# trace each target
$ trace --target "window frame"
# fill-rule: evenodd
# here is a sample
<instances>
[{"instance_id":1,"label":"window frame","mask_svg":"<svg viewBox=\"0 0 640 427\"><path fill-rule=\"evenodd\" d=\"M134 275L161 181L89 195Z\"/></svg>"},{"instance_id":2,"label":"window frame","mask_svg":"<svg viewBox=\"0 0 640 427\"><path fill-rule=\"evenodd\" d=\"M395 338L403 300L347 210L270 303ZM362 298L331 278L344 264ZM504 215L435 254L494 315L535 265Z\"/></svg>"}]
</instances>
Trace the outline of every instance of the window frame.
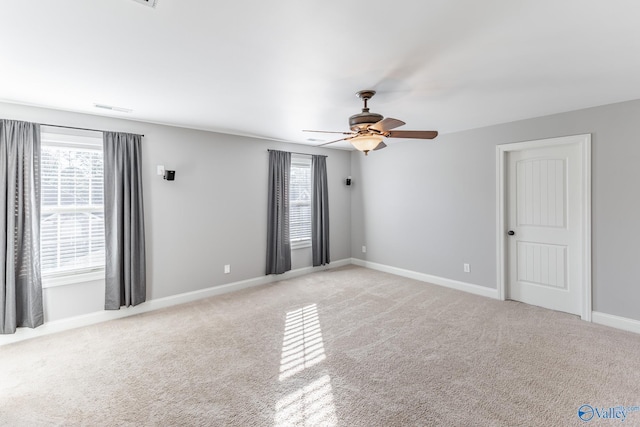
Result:
<instances>
[{"instance_id":1,"label":"window frame","mask_svg":"<svg viewBox=\"0 0 640 427\"><path fill-rule=\"evenodd\" d=\"M293 154L291 156L291 170L294 166L299 167L308 167L310 176L309 185L309 200L308 204L310 209L310 216L312 213L312 181L312 176L311 172L312 164L310 156ZM302 239L292 240L290 235L290 245L291 249L299 249L311 247L312 243L311 228L310 226L308 236ZM293 205L293 201L290 196L289 202L290 220L290 230L291 228L291 222L292 218L291 213L291 209ZM291 182L290 193L291 195L291 191L292 184ZM290 172L292 176L292 170Z\"/></svg>"},{"instance_id":2,"label":"window frame","mask_svg":"<svg viewBox=\"0 0 640 427\"><path fill-rule=\"evenodd\" d=\"M102 132L70 129L66 128L62 129L50 126L41 125L41 159L43 147L55 147L84 150L91 150L103 152L103 136ZM104 280L105 276L105 264L97 266L91 266L64 271L51 272L42 274L42 287L45 288L99 280ZM41 199L40 205L41 215L41 225L43 213L50 212L64 213L65 211L74 212L81 212L73 208L68 208L57 206L49 210L43 204ZM96 206L91 204L86 206L88 212L97 210L91 208ZM104 214L104 202L103 200L102 207ZM42 168L40 173L42 177Z\"/></svg>"}]
</instances>

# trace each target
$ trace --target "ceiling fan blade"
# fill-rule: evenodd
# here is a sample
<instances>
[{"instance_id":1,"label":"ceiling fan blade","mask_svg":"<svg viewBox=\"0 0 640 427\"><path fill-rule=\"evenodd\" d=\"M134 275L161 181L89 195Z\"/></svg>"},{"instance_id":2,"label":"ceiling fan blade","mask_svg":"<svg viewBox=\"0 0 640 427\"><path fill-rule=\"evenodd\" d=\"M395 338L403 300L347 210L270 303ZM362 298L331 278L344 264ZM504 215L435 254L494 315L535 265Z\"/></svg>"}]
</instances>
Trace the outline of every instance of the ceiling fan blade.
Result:
<instances>
[{"instance_id":1,"label":"ceiling fan blade","mask_svg":"<svg viewBox=\"0 0 640 427\"><path fill-rule=\"evenodd\" d=\"M401 126L405 125L405 122L397 119L389 118L385 118L380 121L369 127L369 129L373 129L378 131L382 133Z\"/></svg>"},{"instance_id":2,"label":"ceiling fan blade","mask_svg":"<svg viewBox=\"0 0 640 427\"><path fill-rule=\"evenodd\" d=\"M319 147L320 147L334 143L345 140L348 140L352 138L350 137L345 137L347 138L343 138L339 139L324 143L317 145L314 146Z\"/></svg>"},{"instance_id":3,"label":"ceiling fan blade","mask_svg":"<svg viewBox=\"0 0 640 427\"><path fill-rule=\"evenodd\" d=\"M380 142L374 149L375 150L373 151L382 149L388 146L383 142Z\"/></svg>"},{"instance_id":4,"label":"ceiling fan blade","mask_svg":"<svg viewBox=\"0 0 640 427\"><path fill-rule=\"evenodd\" d=\"M310 130L302 130L303 132L307 132L324 133L341 134L346 135L350 135L354 133L352 132L347 132L329 131Z\"/></svg>"},{"instance_id":5,"label":"ceiling fan blade","mask_svg":"<svg viewBox=\"0 0 640 427\"><path fill-rule=\"evenodd\" d=\"M403 138L424 139L433 139L438 136L438 131L391 131L387 137L394 138Z\"/></svg>"}]
</instances>

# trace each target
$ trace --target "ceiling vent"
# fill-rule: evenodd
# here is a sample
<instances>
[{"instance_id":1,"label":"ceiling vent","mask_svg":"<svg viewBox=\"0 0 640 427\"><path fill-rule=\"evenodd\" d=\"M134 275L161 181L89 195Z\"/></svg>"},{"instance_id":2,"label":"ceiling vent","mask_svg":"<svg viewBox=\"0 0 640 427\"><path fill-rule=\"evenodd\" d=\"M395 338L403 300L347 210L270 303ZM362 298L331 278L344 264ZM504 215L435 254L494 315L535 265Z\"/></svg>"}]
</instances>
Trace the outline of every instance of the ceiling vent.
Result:
<instances>
[{"instance_id":1,"label":"ceiling vent","mask_svg":"<svg viewBox=\"0 0 640 427\"><path fill-rule=\"evenodd\" d=\"M94 104L94 107L97 108L114 111L128 113L130 113L134 110L130 109L121 107L117 107L103 104L96 104L98 103Z\"/></svg>"},{"instance_id":2,"label":"ceiling vent","mask_svg":"<svg viewBox=\"0 0 640 427\"><path fill-rule=\"evenodd\" d=\"M158 0L133 0L137 2L153 8L157 5Z\"/></svg>"}]
</instances>

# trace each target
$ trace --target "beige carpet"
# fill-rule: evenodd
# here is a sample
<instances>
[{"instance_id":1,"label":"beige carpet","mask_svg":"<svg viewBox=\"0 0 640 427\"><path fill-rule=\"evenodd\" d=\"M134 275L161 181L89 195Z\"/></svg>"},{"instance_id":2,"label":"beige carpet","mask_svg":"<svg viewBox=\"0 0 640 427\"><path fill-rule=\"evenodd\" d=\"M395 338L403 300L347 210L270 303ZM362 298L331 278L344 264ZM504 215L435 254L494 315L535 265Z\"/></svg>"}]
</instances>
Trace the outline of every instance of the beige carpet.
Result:
<instances>
[{"instance_id":1,"label":"beige carpet","mask_svg":"<svg viewBox=\"0 0 640 427\"><path fill-rule=\"evenodd\" d=\"M497 301L357 267L346 267L149 313L0 347L0 426L84 426L179 426L295 426L299 425L346 426L511 426L620 425L620 420L600 418L596 412L588 423L578 419L578 408L586 403L600 412L613 406L640 406L640 336L580 321L577 317L512 302ZM640 425L640 412L626 412L623 425Z\"/></svg>"}]
</instances>

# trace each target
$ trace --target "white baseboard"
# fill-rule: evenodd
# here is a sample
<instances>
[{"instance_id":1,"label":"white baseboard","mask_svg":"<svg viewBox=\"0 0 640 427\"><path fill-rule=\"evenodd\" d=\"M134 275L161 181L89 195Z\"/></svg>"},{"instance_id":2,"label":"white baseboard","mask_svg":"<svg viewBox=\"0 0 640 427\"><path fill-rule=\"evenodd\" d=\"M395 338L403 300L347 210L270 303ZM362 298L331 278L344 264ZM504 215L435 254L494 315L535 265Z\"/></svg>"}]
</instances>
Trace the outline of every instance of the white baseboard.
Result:
<instances>
[{"instance_id":1,"label":"white baseboard","mask_svg":"<svg viewBox=\"0 0 640 427\"><path fill-rule=\"evenodd\" d=\"M122 318L194 301L201 299L297 277L318 271L342 267L351 264L458 290L499 300L498 290L473 284L440 277L362 260L355 258L351 258L333 262L329 265L318 267L306 267L290 271L280 275L264 276L217 286L200 290L148 301L135 307L128 307L113 311L101 311L46 323L35 329L21 328L14 334L0 336L0 346L28 339L47 335L111 320ZM640 321L593 311L591 319L595 323L640 334Z\"/></svg>"},{"instance_id":2,"label":"white baseboard","mask_svg":"<svg viewBox=\"0 0 640 427\"><path fill-rule=\"evenodd\" d=\"M408 270L362 260L356 258L352 258L352 264L388 273L421 281L478 295L495 299L499 299L498 290L464 282L454 280Z\"/></svg>"},{"instance_id":3,"label":"white baseboard","mask_svg":"<svg viewBox=\"0 0 640 427\"><path fill-rule=\"evenodd\" d=\"M355 265L405 277L467 292L478 295L496 299L500 299L497 289L493 289L440 277L371 262L362 260L356 258L352 258L351 263ZM640 334L640 321L604 313L592 311L591 322L618 329Z\"/></svg>"},{"instance_id":4,"label":"white baseboard","mask_svg":"<svg viewBox=\"0 0 640 427\"><path fill-rule=\"evenodd\" d=\"M45 324L35 329L25 328L19 328L15 334L5 335L0 335L0 346L32 338L38 337L107 321L126 317L177 305L248 288L264 285L278 281L290 279L318 271L336 268L352 264L350 259L343 259L321 267L306 267L289 271L280 275L263 276L255 278L212 287L196 291L184 293L162 298L150 300L135 307L124 307L118 310L101 311L45 323Z\"/></svg>"},{"instance_id":5,"label":"white baseboard","mask_svg":"<svg viewBox=\"0 0 640 427\"><path fill-rule=\"evenodd\" d=\"M619 329L640 334L640 321L604 313L593 311L592 314L592 322L603 325Z\"/></svg>"}]
</instances>

